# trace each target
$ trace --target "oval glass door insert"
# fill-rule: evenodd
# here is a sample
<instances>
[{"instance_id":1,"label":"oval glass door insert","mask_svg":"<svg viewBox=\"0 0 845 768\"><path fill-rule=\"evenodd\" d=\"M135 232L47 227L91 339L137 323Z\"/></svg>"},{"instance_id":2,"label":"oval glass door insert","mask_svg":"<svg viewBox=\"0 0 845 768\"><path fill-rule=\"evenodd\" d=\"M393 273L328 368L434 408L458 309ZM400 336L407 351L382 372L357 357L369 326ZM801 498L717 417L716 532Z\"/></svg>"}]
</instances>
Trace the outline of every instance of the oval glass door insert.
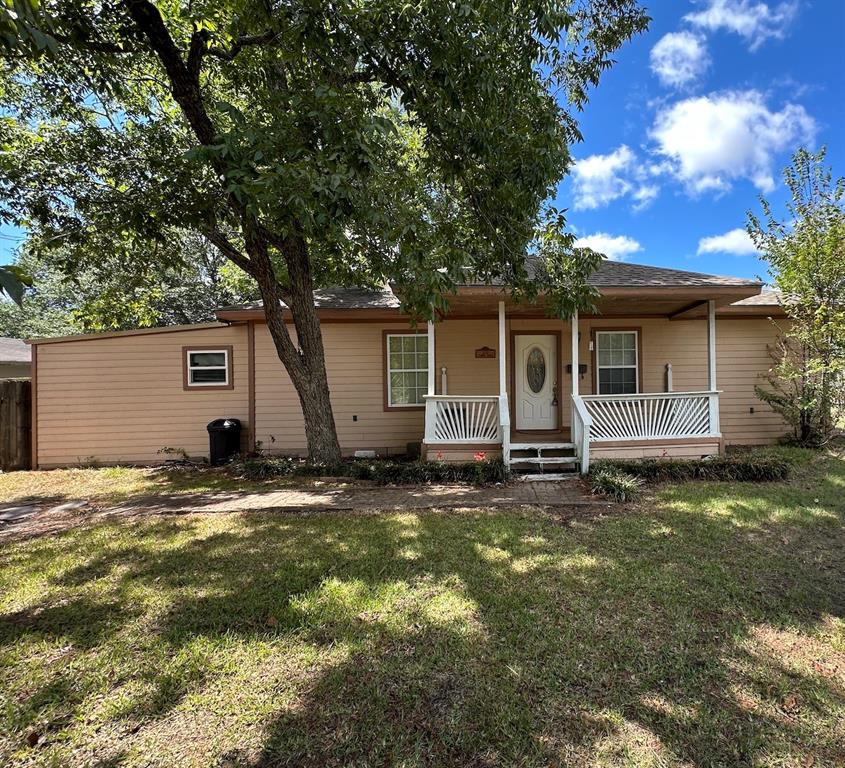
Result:
<instances>
[{"instance_id":1,"label":"oval glass door insert","mask_svg":"<svg viewBox=\"0 0 845 768\"><path fill-rule=\"evenodd\" d=\"M526 376L528 385L532 392L536 394L542 392L546 377L546 363L544 355L542 351L539 347L534 347L530 352L527 359L526 368Z\"/></svg>"}]
</instances>

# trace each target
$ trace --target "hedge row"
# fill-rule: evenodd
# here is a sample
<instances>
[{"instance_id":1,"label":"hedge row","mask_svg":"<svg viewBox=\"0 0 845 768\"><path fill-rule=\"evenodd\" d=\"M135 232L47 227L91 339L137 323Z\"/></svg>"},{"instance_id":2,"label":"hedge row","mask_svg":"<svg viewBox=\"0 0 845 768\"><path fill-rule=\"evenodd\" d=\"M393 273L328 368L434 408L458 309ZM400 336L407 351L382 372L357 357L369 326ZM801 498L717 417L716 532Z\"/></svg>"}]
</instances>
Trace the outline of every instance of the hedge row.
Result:
<instances>
[{"instance_id":1,"label":"hedge row","mask_svg":"<svg viewBox=\"0 0 845 768\"><path fill-rule=\"evenodd\" d=\"M702 460L688 459L596 460L591 467L591 474L597 474L603 471L626 474L650 483L699 480L743 482L780 481L788 477L790 470L790 462L776 457L747 455L743 456L715 457Z\"/></svg>"},{"instance_id":2,"label":"hedge row","mask_svg":"<svg viewBox=\"0 0 845 768\"><path fill-rule=\"evenodd\" d=\"M458 464L420 461L398 461L386 459L345 461L337 465L312 464L288 457L258 457L239 460L231 464L231 471L240 477L258 480L286 477L347 477L353 479L370 481L380 485L421 484L452 482L465 482L483 485L504 482L508 477L508 469L501 459L484 460Z\"/></svg>"}]
</instances>

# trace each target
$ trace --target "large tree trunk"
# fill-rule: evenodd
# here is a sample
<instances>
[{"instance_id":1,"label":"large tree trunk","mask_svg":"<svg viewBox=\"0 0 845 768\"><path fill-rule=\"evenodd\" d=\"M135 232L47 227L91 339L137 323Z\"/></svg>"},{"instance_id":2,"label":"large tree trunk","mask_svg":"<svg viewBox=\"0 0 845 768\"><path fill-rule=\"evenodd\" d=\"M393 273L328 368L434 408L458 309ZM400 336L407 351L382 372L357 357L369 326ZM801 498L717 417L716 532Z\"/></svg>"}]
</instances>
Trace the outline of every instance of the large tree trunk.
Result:
<instances>
[{"instance_id":1,"label":"large tree trunk","mask_svg":"<svg viewBox=\"0 0 845 768\"><path fill-rule=\"evenodd\" d=\"M257 281L263 300L266 320L280 360L285 367L300 399L311 461L334 465L341 459L330 398L321 331L313 301L313 284L306 242L297 234L282 237L266 230L255 215L230 193L226 198L228 207L238 219L249 258L245 258L219 231L205 232L206 236L229 258ZM203 57L207 51L207 33L201 30L193 32L186 59L173 40L155 4L147 0L123 0L130 16L148 41L167 74L173 96L198 140L204 146L213 145L216 129L206 109L200 85L200 73ZM285 289L278 282L268 251L271 243L284 258L288 273ZM294 345L286 326L281 303L283 299L288 303L296 330L298 348ZM229 169L219 157L213 166L220 177L225 177Z\"/></svg>"},{"instance_id":2,"label":"large tree trunk","mask_svg":"<svg viewBox=\"0 0 845 768\"><path fill-rule=\"evenodd\" d=\"M322 334L313 299L313 285L305 243L299 238L292 238L284 252L290 280L285 293L296 331L296 346L287 328L282 307L282 293L265 250L259 246L260 254L253 251L253 259L264 266L255 276L262 296L265 318L279 358L287 371L298 395L303 415L310 462L336 465L341 459L328 383Z\"/></svg>"}]
</instances>

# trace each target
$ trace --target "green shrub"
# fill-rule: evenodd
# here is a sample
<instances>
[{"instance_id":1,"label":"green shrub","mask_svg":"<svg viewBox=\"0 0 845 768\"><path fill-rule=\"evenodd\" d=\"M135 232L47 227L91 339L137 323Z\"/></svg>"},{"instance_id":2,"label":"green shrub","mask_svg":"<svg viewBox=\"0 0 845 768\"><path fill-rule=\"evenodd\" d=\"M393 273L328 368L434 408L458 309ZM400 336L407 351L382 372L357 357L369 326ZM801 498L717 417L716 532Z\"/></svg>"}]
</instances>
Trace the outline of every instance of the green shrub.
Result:
<instances>
[{"instance_id":1,"label":"green shrub","mask_svg":"<svg viewBox=\"0 0 845 768\"><path fill-rule=\"evenodd\" d=\"M601 468L590 475L591 488L593 493L611 498L619 502L628 502L634 500L639 494L644 483L641 479L614 468Z\"/></svg>"},{"instance_id":2,"label":"green shrub","mask_svg":"<svg viewBox=\"0 0 845 768\"><path fill-rule=\"evenodd\" d=\"M751 455L716 457L702 460L684 459L601 460L595 461L592 466L592 472L597 473L607 470L612 470L625 473L651 483L699 480L742 482L780 481L788 477L792 465L786 460L775 455Z\"/></svg>"},{"instance_id":3,"label":"green shrub","mask_svg":"<svg viewBox=\"0 0 845 768\"><path fill-rule=\"evenodd\" d=\"M250 457L237 460L230 465L230 471L238 477L256 480L263 480L289 476L293 474L295 461L287 457Z\"/></svg>"},{"instance_id":4,"label":"green shrub","mask_svg":"<svg viewBox=\"0 0 845 768\"><path fill-rule=\"evenodd\" d=\"M507 481L509 471L502 458L455 464L440 462L389 460L391 459L351 460L333 466L310 463L287 457L259 457L240 459L231 465L230 470L237 476L255 480L265 480L284 477L345 477L373 482L380 485L422 484L450 482L466 482L483 485Z\"/></svg>"}]
</instances>

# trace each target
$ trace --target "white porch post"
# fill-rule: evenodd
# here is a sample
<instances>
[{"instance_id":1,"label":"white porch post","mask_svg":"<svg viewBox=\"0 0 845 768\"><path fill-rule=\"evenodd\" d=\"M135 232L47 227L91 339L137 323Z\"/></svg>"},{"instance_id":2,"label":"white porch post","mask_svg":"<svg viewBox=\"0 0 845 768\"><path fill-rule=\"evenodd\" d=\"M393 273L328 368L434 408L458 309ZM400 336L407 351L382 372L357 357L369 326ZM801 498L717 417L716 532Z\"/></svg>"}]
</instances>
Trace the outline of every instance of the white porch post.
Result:
<instances>
[{"instance_id":1,"label":"white porch post","mask_svg":"<svg viewBox=\"0 0 845 768\"><path fill-rule=\"evenodd\" d=\"M427 394L431 396L435 395L435 338L434 323L429 320L427 329L428 345L427 343L428 353L428 367L427 390Z\"/></svg>"},{"instance_id":2,"label":"white porch post","mask_svg":"<svg viewBox=\"0 0 845 768\"><path fill-rule=\"evenodd\" d=\"M506 374L506 334L505 311L505 301L499 301L498 306L498 331L499 361L499 393L501 397L505 397L507 393Z\"/></svg>"},{"instance_id":3,"label":"white porch post","mask_svg":"<svg viewBox=\"0 0 845 768\"><path fill-rule=\"evenodd\" d=\"M570 321L571 325L571 353L572 375L572 396L579 396L579 343L578 320L578 314L576 309Z\"/></svg>"},{"instance_id":4,"label":"white porch post","mask_svg":"<svg viewBox=\"0 0 845 768\"><path fill-rule=\"evenodd\" d=\"M507 369L505 300L498 302L498 338L499 378L499 418L499 437L502 447L502 456L506 466L510 464L510 423L509 406L507 398L507 386L506 373Z\"/></svg>"},{"instance_id":5,"label":"white porch post","mask_svg":"<svg viewBox=\"0 0 845 768\"><path fill-rule=\"evenodd\" d=\"M708 300L708 387L711 392L717 390L716 369L716 334L715 311L715 300Z\"/></svg>"},{"instance_id":6,"label":"white porch post","mask_svg":"<svg viewBox=\"0 0 845 768\"><path fill-rule=\"evenodd\" d=\"M716 354L716 309L715 300L710 299L708 305L708 388L711 393L715 393L717 389ZM719 398L717 394L711 394L709 399L710 413L710 426L711 434L715 435L720 434Z\"/></svg>"},{"instance_id":7,"label":"white porch post","mask_svg":"<svg viewBox=\"0 0 845 768\"><path fill-rule=\"evenodd\" d=\"M436 439L436 416L437 402L432 398L435 394L435 338L434 323L429 321L427 325L427 361L428 365L427 376L427 396L425 400L424 442L430 446Z\"/></svg>"}]
</instances>

